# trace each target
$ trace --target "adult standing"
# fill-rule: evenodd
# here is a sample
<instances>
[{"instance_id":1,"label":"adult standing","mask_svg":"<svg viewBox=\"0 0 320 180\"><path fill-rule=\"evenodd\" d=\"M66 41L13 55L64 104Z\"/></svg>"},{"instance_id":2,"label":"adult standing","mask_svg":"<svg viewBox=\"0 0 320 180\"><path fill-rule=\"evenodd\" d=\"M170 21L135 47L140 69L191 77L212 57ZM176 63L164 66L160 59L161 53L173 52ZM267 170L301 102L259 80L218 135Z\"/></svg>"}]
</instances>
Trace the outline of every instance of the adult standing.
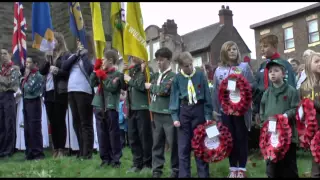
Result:
<instances>
[{"instance_id":1,"label":"adult standing","mask_svg":"<svg viewBox=\"0 0 320 180\"><path fill-rule=\"evenodd\" d=\"M0 76L0 157L11 156L14 152L16 132L15 128L16 116L16 103L15 99L14 94L19 88L19 84L20 70L18 66L15 66L11 60L11 56L7 49L1 48L1 58L0 65L1 63Z\"/></svg>"},{"instance_id":2,"label":"adult standing","mask_svg":"<svg viewBox=\"0 0 320 180\"><path fill-rule=\"evenodd\" d=\"M79 158L88 159L92 158L94 138L93 129L93 109L91 104L93 97L93 88L91 87L89 77L93 70L93 65L91 61L94 57L94 50L92 37L88 34L86 34L86 38L88 41L88 49L82 49L79 41L78 44L78 51L74 54L62 64L62 69L70 74L68 82L68 97L73 119L73 125L77 138L79 145L79 152L77 156Z\"/></svg>"},{"instance_id":3,"label":"adult standing","mask_svg":"<svg viewBox=\"0 0 320 180\"><path fill-rule=\"evenodd\" d=\"M55 43L55 47L53 51L53 55L46 54L46 60L42 66L39 70L42 75L46 76L45 81L45 89L43 94L44 96L47 113L51 128L51 132L54 150L53 155L54 158L64 156L64 150L66 138L66 128L65 119L66 113L68 106L68 102L67 85L68 81L69 73L61 69L61 64L71 56L67 48L64 38L63 34L58 32L54 32Z\"/></svg>"}]
</instances>

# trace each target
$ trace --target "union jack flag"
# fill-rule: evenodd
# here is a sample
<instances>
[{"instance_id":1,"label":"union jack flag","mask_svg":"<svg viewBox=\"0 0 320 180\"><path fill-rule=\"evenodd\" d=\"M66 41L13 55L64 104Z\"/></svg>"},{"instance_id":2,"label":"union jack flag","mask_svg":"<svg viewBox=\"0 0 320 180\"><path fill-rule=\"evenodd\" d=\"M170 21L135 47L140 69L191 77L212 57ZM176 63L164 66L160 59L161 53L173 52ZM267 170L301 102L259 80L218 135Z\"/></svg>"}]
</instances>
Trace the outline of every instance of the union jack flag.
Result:
<instances>
[{"instance_id":1,"label":"union jack flag","mask_svg":"<svg viewBox=\"0 0 320 180\"><path fill-rule=\"evenodd\" d=\"M19 65L21 69L25 66L26 56L27 47L26 46L26 32L27 26L25 18L23 12L23 6L21 2L14 2L14 27L12 40L13 60L13 61L15 65Z\"/></svg>"}]
</instances>

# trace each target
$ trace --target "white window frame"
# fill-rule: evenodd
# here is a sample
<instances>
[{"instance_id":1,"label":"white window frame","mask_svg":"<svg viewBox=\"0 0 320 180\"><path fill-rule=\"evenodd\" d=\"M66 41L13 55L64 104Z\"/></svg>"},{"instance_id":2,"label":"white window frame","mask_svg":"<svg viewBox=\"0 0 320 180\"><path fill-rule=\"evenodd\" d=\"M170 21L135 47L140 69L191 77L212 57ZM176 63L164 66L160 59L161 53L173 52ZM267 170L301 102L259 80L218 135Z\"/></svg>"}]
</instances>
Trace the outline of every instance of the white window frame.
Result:
<instances>
[{"instance_id":1,"label":"white window frame","mask_svg":"<svg viewBox=\"0 0 320 180\"><path fill-rule=\"evenodd\" d=\"M308 24L308 40L309 44L314 43L320 41L319 31L318 24L318 19L314 19L312 20L311 20L307 22ZM316 22L316 27L318 28L314 31L310 32L310 24L313 23ZM316 34L318 35L318 39L315 41L311 41L311 35L314 35L312 34Z\"/></svg>"},{"instance_id":2,"label":"white window frame","mask_svg":"<svg viewBox=\"0 0 320 180\"><path fill-rule=\"evenodd\" d=\"M202 57L200 56L196 57L193 57L193 67L202 67L203 62L202 61Z\"/></svg>"},{"instance_id":3,"label":"white window frame","mask_svg":"<svg viewBox=\"0 0 320 180\"><path fill-rule=\"evenodd\" d=\"M158 49L160 49L160 41L157 41L152 44L153 48L153 55L152 59L156 60L154 59L156 59L155 54Z\"/></svg>"},{"instance_id":4,"label":"white window frame","mask_svg":"<svg viewBox=\"0 0 320 180\"><path fill-rule=\"evenodd\" d=\"M293 26L290 27L288 27L284 29L284 40L285 50L290 49L296 48L295 47L294 39ZM286 38L286 30L289 30L287 29L291 29L292 33L292 37L287 39ZM287 45L288 41L293 41L293 47L289 47L288 49Z\"/></svg>"}]
</instances>

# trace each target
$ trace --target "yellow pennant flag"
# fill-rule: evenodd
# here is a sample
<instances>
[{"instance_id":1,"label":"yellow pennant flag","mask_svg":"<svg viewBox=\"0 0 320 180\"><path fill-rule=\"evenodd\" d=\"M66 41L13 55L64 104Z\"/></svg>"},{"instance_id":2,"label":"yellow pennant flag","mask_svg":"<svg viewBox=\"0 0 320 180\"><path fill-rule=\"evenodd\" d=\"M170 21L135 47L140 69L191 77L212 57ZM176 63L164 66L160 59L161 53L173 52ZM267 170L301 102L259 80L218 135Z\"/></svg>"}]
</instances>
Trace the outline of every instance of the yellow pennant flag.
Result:
<instances>
[{"instance_id":1,"label":"yellow pennant flag","mask_svg":"<svg viewBox=\"0 0 320 180\"><path fill-rule=\"evenodd\" d=\"M118 51L122 57L124 56L123 35L123 30L125 25L124 12L124 2L111 2L111 9L110 20L112 28L112 47Z\"/></svg>"},{"instance_id":2,"label":"yellow pennant flag","mask_svg":"<svg viewBox=\"0 0 320 180\"><path fill-rule=\"evenodd\" d=\"M128 2L127 4L127 8L126 25L124 31L124 55L127 56L133 56L145 61L146 65L146 74L147 82L150 82L150 73L148 63L148 55L146 47L146 37L145 32L143 26L143 20L141 12L140 3L138 2Z\"/></svg>"},{"instance_id":3,"label":"yellow pennant flag","mask_svg":"<svg viewBox=\"0 0 320 180\"><path fill-rule=\"evenodd\" d=\"M103 53L106 46L105 36L103 27L101 11L100 2L90 2L91 13L92 17L92 24L93 34L93 38L95 42L95 52L97 60L102 60L103 56Z\"/></svg>"}]
</instances>

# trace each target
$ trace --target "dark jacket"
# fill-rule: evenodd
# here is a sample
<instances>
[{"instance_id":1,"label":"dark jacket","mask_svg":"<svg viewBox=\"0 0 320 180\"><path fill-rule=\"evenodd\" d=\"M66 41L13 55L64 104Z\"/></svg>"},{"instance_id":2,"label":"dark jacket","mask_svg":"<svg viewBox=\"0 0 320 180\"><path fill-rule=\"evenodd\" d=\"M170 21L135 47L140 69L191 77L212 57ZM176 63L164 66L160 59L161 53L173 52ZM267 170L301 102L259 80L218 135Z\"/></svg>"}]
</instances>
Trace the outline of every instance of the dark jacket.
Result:
<instances>
[{"instance_id":1,"label":"dark jacket","mask_svg":"<svg viewBox=\"0 0 320 180\"><path fill-rule=\"evenodd\" d=\"M67 60L70 56L71 54L68 52L63 55L59 57L56 61L56 62L55 66L59 68L59 70L57 74L55 75L53 75L54 88L54 95L53 99L50 98L50 100L51 102L51 100L56 101L58 95L63 93L67 93L69 73L68 71L64 71L61 67L62 67L62 63ZM49 73L51 64L49 63L51 62L46 61L39 69L40 74L44 76L47 76ZM46 100L49 100L49 99L46 99L46 91L44 90L43 94ZM44 88L46 87L44 84Z\"/></svg>"},{"instance_id":2,"label":"dark jacket","mask_svg":"<svg viewBox=\"0 0 320 180\"><path fill-rule=\"evenodd\" d=\"M73 54L67 59L63 62L61 68L63 71L70 72L71 69L73 65L77 63L81 60L83 62L83 66L80 68L84 68L81 70L84 70L86 77L88 77L88 79L93 71L93 65L90 60L87 53L82 55Z\"/></svg>"}]
</instances>

